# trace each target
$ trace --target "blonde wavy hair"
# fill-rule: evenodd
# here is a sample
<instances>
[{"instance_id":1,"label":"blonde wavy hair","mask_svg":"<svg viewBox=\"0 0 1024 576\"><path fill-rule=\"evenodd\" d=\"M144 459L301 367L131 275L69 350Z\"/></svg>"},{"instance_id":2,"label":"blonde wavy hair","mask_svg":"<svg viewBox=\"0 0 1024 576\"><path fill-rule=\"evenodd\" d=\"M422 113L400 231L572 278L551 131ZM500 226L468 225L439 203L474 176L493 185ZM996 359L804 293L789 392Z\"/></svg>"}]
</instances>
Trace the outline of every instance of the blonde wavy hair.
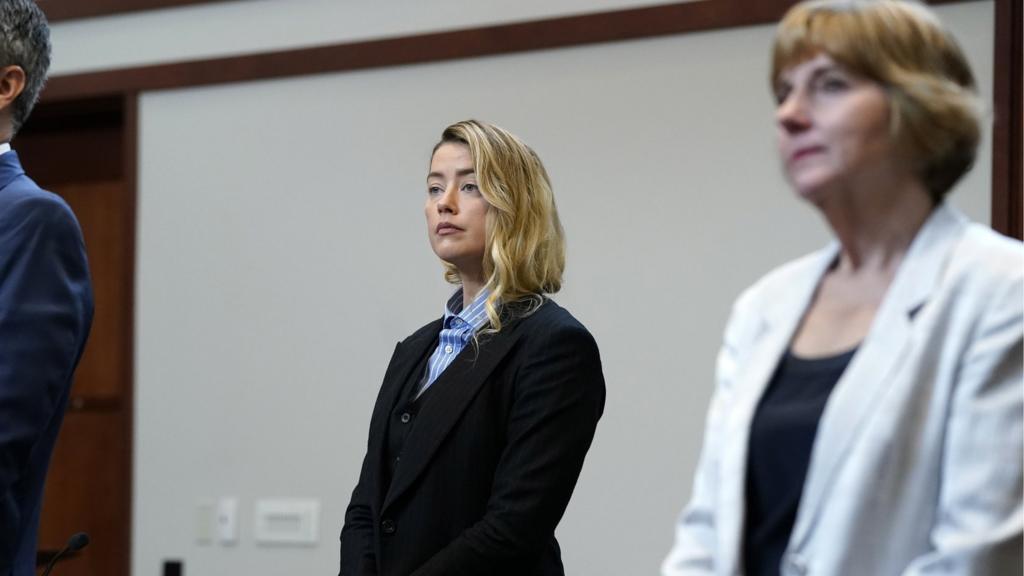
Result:
<instances>
[{"instance_id":1,"label":"blonde wavy hair","mask_svg":"<svg viewBox=\"0 0 1024 576\"><path fill-rule=\"evenodd\" d=\"M930 9L918 2L895 0L813 0L802 2L791 8L779 23L774 40L771 79L774 88L785 69L823 52L853 72L879 83L888 91L891 110L891 134L916 162L915 170L935 203L939 203L954 185L973 165L980 136L981 108L972 71L955 39Z\"/></svg>"},{"instance_id":2,"label":"blonde wavy hair","mask_svg":"<svg viewBox=\"0 0 1024 576\"><path fill-rule=\"evenodd\" d=\"M481 334L498 332L504 323L514 318L529 315L543 303L543 295L560 291L565 263L565 241L549 177L538 155L517 137L502 128L477 120L466 120L447 126L433 152L446 143L464 144L469 148L480 192L489 205L487 213L483 270L490 293L485 305L490 324ZM457 268L445 261L444 279L453 284L460 283Z\"/></svg>"}]
</instances>

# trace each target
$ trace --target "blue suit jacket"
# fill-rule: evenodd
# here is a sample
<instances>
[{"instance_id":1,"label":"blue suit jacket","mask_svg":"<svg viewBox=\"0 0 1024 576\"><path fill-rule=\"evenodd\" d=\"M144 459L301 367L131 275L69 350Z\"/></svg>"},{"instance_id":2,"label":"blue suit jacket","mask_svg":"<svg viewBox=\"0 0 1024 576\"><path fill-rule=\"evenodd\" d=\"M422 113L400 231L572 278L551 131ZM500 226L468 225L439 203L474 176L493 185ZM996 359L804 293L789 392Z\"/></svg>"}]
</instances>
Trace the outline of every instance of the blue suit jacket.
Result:
<instances>
[{"instance_id":1,"label":"blue suit jacket","mask_svg":"<svg viewBox=\"0 0 1024 576\"><path fill-rule=\"evenodd\" d=\"M14 151L0 155L0 576L27 576L35 574L36 545L42 495L48 465L66 407L74 371L83 349L92 320L93 300L81 230L69 206L59 197L43 190L26 176Z\"/></svg>"}]
</instances>

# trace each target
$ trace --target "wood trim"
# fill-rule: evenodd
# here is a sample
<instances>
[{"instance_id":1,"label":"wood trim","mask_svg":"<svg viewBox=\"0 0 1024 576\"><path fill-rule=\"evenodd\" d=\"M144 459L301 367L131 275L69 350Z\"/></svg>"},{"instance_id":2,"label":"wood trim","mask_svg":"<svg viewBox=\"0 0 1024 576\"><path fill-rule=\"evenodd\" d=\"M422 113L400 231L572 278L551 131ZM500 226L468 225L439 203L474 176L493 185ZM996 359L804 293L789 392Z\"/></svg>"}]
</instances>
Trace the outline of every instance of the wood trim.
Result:
<instances>
[{"instance_id":1,"label":"wood trim","mask_svg":"<svg viewBox=\"0 0 1024 576\"><path fill-rule=\"evenodd\" d=\"M996 0L995 20L996 24L994 54L994 86L993 90L995 119L992 140L993 149L992 184L992 210L991 219L993 228L1003 234L1020 239L1024 233L1024 178L1021 173L1024 160L1024 144L1022 140L1022 129L1024 78L1022 71L1024 64L1022 34L1022 20L1024 13L1020 0Z\"/></svg>"},{"instance_id":2,"label":"wood trim","mask_svg":"<svg viewBox=\"0 0 1024 576\"><path fill-rule=\"evenodd\" d=\"M119 397L88 396L72 395L69 400L66 410L68 412L115 412L121 410L124 404Z\"/></svg>"},{"instance_id":3,"label":"wood trim","mask_svg":"<svg viewBox=\"0 0 1024 576\"><path fill-rule=\"evenodd\" d=\"M123 177L123 189L126 196L124 216L128 241L124 244L125 256L124 282L128 287L124 304L129 312L124 316L126 341L123 381L125 385L122 397L127 408L124 413L123 426L126 453L123 486L127 486L128 496L127 517L122 520L127 527L133 524L135 484L134 468L135 410L135 361L136 275L137 252L136 248L137 224L138 125L139 111L139 93L126 91L123 95L123 140L122 145ZM132 530L127 530L126 543L122 563L122 574L131 574L132 551L134 547Z\"/></svg>"},{"instance_id":4,"label":"wood trim","mask_svg":"<svg viewBox=\"0 0 1024 576\"><path fill-rule=\"evenodd\" d=\"M56 22L93 17L190 5L226 0L91 0L87 1L77 0L38 0L38 4L43 10L50 22Z\"/></svg>"},{"instance_id":5,"label":"wood trim","mask_svg":"<svg viewBox=\"0 0 1024 576\"><path fill-rule=\"evenodd\" d=\"M77 98L127 90L156 90L268 79L451 60L658 36L770 21L777 11L768 6L777 2L757 2L744 11L734 11L735 0L706 0L661 6L565 17L468 29L237 56L127 68L117 70L58 76L51 79L43 94L45 100Z\"/></svg>"},{"instance_id":6,"label":"wood trim","mask_svg":"<svg viewBox=\"0 0 1024 576\"><path fill-rule=\"evenodd\" d=\"M425 34L287 50L56 76L50 79L41 99L48 103L107 96L130 98L136 107L137 94L142 91L183 88L444 61L672 35L776 22L796 0L702 0ZM1020 0L996 0L993 160L992 224L1000 232L1020 238L1022 210L1021 173L1021 9ZM202 0L96 0L98 6L131 4L140 8L194 3ZM42 0L54 6L80 4L74 0ZM931 0L930 4L970 2L979 0Z\"/></svg>"},{"instance_id":7,"label":"wood trim","mask_svg":"<svg viewBox=\"0 0 1024 576\"><path fill-rule=\"evenodd\" d=\"M779 19L794 0L701 0L680 3L450 31L243 55L57 76L50 79L42 97L46 102L136 91L180 88L443 61L636 39L770 23ZM931 3L948 3L952 0L940 0Z\"/></svg>"},{"instance_id":8,"label":"wood trim","mask_svg":"<svg viewBox=\"0 0 1024 576\"><path fill-rule=\"evenodd\" d=\"M55 22L152 10L221 2L237 1L235 0L90 0L86 2L79 0L37 0L50 22ZM791 5L793 1L764 0L764 4ZM932 0L928 3L936 4L968 0Z\"/></svg>"},{"instance_id":9,"label":"wood trim","mask_svg":"<svg viewBox=\"0 0 1024 576\"><path fill-rule=\"evenodd\" d=\"M67 184L77 185L85 183L95 184L120 180L122 172L120 154L122 109L119 96L60 102L38 106L15 138L15 144L27 172L45 187L52 188ZM86 133L91 146L81 149L81 136ZM60 162L47 161L55 155L60 155Z\"/></svg>"}]
</instances>

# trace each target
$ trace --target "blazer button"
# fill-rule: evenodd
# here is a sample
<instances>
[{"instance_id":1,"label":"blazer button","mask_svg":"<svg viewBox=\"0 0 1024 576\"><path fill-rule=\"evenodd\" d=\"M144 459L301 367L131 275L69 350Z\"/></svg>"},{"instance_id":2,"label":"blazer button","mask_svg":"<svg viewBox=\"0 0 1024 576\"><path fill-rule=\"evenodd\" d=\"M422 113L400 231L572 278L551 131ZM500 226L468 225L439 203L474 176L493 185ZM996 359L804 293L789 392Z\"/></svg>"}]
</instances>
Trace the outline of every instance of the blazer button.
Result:
<instances>
[{"instance_id":1,"label":"blazer button","mask_svg":"<svg viewBox=\"0 0 1024 576\"><path fill-rule=\"evenodd\" d=\"M394 534L396 527L394 521L386 519L381 522L381 528L384 534Z\"/></svg>"},{"instance_id":2,"label":"blazer button","mask_svg":"<svg viewBox=\"0 0 1024 576\"><path fill-rule=\"evenodd\" d=\"M410 413L406 412L401 414L400 419L402 423L408 423L411 419L411 417Z\"/></svg>"}]
</instances>

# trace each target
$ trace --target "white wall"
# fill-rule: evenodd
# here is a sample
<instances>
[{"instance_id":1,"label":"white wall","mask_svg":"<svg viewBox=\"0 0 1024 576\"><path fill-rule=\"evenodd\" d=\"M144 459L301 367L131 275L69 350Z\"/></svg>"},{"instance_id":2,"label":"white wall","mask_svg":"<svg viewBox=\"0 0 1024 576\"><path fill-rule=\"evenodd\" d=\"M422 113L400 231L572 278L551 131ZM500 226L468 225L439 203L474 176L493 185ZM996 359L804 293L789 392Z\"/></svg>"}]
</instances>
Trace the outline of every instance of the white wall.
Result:
<instances>
[{"instance_id":1,"label":"white wall","mask_svg":"<svg viewBox=\"0 0 1024 576\"><path fill-rule=\"evenodd\" d=\"M370 410L395 341L439 314L449 290L427 245L421 211L429 150L446 124L469 116L490 120L522 136L539 152L551 174L570 245L565 290L556 297L592 330L601 348L608 387L607 408L573 500L558 533L568 574L653 574L670 543L672 522L688 493L712 381L713 358L730 302L739 290L776 264L820 246L828 235L816 214L793 198L780 177L773 151L772 105L766 81L770 26L577 48L302 78L147 93L141 98L136 343L136 412L133 574L157 575L161 558L185 558L188 576L336 574L337 535L364 449ZM252 502L258 497L315 497L324 503L320 545L305 549L263 549L252 543ZM938 10L958 33L987 96L991 82L992 2L947 5ZM196 504L226 494L241 498L242 540L233 548L195 544ZM953 196L976 220L988 221L990 154L987 133L977 168Z\"/></svg>"}]
</instances>

